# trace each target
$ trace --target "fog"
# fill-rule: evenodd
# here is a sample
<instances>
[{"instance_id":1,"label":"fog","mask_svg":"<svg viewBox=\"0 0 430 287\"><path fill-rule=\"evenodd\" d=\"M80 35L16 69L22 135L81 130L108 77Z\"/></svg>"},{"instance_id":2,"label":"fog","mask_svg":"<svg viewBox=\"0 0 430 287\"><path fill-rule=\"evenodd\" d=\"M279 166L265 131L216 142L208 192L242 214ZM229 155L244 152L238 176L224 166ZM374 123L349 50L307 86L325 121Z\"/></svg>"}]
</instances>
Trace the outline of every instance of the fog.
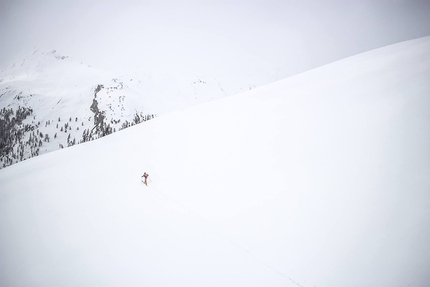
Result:
<instances>
[{"instance_id":1,"label":"fog","mask_svg":"<svg viewBox=\"0 0 430 287\"><path fill-rule=\"evenodd\" d=\"M0 70L6 70L7 66L37 49L44 50L56 49L60 53L99 68L115 71L127 69L140 69L150 73L164 72L212 75L231 79L248 77L256 73L275 72L278 79L305 71L355 54L402 41L430 35L430 1L373 1L368 0L328 1L307 0L293 1L260 0L250 1L112 1L56 1L40 0L23 1L1 0L0 5Z\"/></svg>"}]
</instances>

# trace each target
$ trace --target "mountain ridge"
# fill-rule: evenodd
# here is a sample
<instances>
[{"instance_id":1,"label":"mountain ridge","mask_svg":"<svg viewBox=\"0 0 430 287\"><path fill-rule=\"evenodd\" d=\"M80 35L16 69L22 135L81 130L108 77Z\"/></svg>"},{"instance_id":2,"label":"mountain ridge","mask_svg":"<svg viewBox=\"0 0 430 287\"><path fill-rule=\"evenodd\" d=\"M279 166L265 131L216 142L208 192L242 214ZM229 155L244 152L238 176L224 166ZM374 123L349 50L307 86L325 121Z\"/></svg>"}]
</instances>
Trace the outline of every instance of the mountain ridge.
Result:
<instances>
[{"instance_id":1,"label":"mountain ridge","mask_svg":"<svg viewBox=\"0 0 430 287\"><path fill-rule=\"evenodd\" d=\"M168 75L147 75L140 72L122 73L119 77L111 73L93 68L70 57L61 55L55 49L44 53L37 50L16 64L12 64L8 71L2 74L0 82L0 106L2 110L2 133L0 159L0 167L5 167L9 165L34 156L90 140L96 139L116 131L153 118L158 114L162 114L191 105L231 95L244 89L252 89L255 85L236 83L209 77L194 77L190 78ZM9 116L16 113L19 108L25 108L27 117L11 123Z\"/></svg>"}]
</instances>

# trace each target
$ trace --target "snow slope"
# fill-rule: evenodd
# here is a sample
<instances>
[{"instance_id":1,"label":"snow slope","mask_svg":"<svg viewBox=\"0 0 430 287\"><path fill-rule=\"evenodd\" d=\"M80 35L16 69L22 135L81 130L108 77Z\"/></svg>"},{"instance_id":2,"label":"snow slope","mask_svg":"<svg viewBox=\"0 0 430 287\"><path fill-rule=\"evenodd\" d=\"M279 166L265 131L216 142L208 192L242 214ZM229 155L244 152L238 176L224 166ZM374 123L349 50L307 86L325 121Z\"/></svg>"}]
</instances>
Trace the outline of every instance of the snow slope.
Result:
<instances>
[{"instance_id":1,"label":"snow slope","mask_svg":"<svg viewBox=\"0 0 430 287\"><path fill-rule=\"evenodd\" d=\"M340 286L427 286L430 281L430 207L430 36L382 48L339 61L281 81L234 96L174 112L92 142L40 156L0 170L0 286ZM150 174L149 186L141 185L140 178L144 171Z\"/></svg>"}]
</instances>

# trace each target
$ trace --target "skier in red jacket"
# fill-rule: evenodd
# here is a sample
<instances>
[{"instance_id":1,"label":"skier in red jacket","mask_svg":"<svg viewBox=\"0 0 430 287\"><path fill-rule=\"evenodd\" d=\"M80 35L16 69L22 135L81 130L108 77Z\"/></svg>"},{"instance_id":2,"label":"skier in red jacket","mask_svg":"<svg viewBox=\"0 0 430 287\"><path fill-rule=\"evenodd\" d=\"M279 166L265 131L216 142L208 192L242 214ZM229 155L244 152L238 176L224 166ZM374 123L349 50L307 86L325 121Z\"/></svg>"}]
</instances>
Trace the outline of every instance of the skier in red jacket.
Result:
<instances>
[{"instance_id":1,"label":"skier in red jacket","mask_svg":"<svg viewBox=\"0 0 430 287\"><path fill-rule=\"evenodd\" d=\"M142 177L143 179L144 177L143 182L146 186L147 184L147 178L149 177L149 173L148 175L145 171L144 174Z\"/></svg>"}]
</instances>

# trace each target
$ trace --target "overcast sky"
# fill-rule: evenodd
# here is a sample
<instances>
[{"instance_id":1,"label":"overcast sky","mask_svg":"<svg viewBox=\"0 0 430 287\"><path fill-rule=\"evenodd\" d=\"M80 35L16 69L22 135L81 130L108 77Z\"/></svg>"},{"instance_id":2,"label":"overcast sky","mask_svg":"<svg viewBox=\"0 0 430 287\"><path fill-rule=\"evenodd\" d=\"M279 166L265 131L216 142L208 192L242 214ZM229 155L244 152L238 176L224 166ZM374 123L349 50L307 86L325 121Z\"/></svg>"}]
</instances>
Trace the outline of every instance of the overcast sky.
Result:
<instances>
[{"instance_id":1,"label":"overcast sky","mask_svg":"<svg viewBox=\"0 0 430 287\"><path fill-rule=\"evenodd\" d=\"M101 1L85 0L81 1L61 0L0 0L0 68L4 70L7 64L37 49L44 51L55 49L60 53L99 68L116 71L127 68L140 68L147 71L169 71L175 73L211 74L221 76L232 77L266 69L281 69L286 77L355 54L402 41L430 35L430 0L248 0L204 1L178 0L172 1L156 0L152 1L110 0Z\"/></svg>"}]
</instances>

